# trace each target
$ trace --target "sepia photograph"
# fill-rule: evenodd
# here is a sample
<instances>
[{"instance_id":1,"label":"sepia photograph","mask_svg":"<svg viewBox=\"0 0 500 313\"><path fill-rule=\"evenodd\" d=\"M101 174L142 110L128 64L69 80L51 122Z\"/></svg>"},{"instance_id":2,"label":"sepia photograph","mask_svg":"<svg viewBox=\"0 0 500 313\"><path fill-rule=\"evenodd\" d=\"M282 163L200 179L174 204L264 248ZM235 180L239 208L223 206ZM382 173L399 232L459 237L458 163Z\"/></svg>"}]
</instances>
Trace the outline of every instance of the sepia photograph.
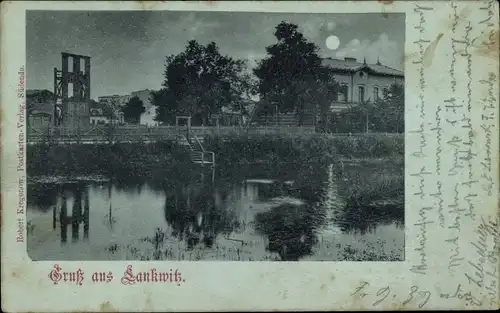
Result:
<instances>
[{"instance_id":1,"label":"sepia photograph","mask_svg":"<svg viewBox=\"0 0 500 313\"><path fill-rule=\"evenodd\" d=\"M26 12L26 91L27 251L32 260L315 261L404 261L404 64L405 14L397 13L310 14L238 12L153 11L32 11Z\"/></svg>"}]
</instances>

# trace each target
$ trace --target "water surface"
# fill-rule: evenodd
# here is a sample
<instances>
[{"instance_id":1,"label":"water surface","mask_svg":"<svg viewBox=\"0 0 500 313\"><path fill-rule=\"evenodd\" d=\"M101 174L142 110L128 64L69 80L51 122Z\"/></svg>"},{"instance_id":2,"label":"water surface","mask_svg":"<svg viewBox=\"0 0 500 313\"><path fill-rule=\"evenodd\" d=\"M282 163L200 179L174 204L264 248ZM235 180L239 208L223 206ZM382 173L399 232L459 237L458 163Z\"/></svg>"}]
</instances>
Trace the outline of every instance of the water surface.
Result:
<instances>
[{"instance_id":1,"label":"water surface","mask_svg":"<svg viewBox=\"0 0 500 313\"><path fill-rule=\"evenodd\" d=\"M404 208L400 197L404 186L382 189L387 194L378 194L363 202L364 193L356 189L364 184L379 184L380 180L401 176L403 172L382 164L375 166L306 166L302 168L254 166L224 171L200 170L192 176L141 178L128 177L123 180L111 180L75 179L56 182L46 179L31 179L28 188L28 255L35 260L240 260L244 261L275 260L353 260L376 260L395 261L404 259Z\"/></svg>"}]
</instances>

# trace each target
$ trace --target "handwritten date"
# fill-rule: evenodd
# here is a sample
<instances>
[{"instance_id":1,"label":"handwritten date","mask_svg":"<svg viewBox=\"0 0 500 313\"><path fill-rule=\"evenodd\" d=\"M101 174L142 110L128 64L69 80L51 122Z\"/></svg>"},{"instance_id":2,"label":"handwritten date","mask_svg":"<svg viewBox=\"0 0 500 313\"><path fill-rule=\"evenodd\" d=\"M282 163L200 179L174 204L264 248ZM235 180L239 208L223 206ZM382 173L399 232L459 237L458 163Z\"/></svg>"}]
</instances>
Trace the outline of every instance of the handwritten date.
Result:
<instances>
[{"instance_id":1,"label":"handwritten date","mask_svg":"<svg viewBox=\"0 0 500 313\"><path fill-rule=\"evenodd\" d=\"M376 288L371 287L369 283L365 281L363 281L350 296L357 296L361 298L369 297L373 299L372 306L378 306L383 303L391 301L391 304L399 304L403 306L410 305L415 305L419 308L423 308L429 301L431 297L431 293L425 290L421 290L418 286L412 285L406 294L402 296L398 295L392 291L390 286L384 286L380 288Z\"/></svg>"}]
</instances>

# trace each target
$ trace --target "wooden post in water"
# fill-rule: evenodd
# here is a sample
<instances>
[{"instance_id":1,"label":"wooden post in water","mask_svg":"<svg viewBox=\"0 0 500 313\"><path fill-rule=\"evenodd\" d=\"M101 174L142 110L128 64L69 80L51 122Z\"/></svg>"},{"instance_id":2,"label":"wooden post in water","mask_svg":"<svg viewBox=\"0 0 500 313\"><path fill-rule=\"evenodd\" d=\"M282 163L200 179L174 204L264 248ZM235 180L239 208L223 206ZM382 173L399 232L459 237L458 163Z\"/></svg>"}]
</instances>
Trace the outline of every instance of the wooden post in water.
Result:
<instances>
[{"instance_id":1,"label":"wooden post in water","mask_svg":"<svg viewBox=\"0 0 500 313\"><path fill-rule=\"evenodd\" d=\"M73 193L74 198L73 201L72 214L70 220L71 218L72 238L72 242L77 242L79 239L79 232L81 219L83 214L82 213L82 194L80 189L79 185Z\"/></svg>"},{"instance_id":2,"label":"wooden post in water","mask_svg":"<svg viewBox=\"0 0 500 313\"><path fill-rule=\"evenodd\" d=\"M214 183L215 179L215 169L214 164L216 163L213 163L212 166L212 184Z\"/></svg>"},{"instance_id":3,"label":"wooden post in water","mask_svg":"<svg viewBox=\"0 0 500 313\"><path fill-rule=\"evenodd\" d=\"M89 190L87 186L85 186L84 193L84 213L83 217L84 223L84 238L87 239L89 234Z\"/></svg>"},{"instance_id":4,"label":"wooden post in water","mask_svg":"<svg viewBox=\"0 0 500 313\"><path fill-rule=\"evenodd\" d=\"M60 210L59 219L61 235L61 242L62 244L66 243L67 239L67 226L66 222L67 218L67 201L66 196L64 191L63 189L62 194L61 208Z\"/></svg>"}]
</instances>

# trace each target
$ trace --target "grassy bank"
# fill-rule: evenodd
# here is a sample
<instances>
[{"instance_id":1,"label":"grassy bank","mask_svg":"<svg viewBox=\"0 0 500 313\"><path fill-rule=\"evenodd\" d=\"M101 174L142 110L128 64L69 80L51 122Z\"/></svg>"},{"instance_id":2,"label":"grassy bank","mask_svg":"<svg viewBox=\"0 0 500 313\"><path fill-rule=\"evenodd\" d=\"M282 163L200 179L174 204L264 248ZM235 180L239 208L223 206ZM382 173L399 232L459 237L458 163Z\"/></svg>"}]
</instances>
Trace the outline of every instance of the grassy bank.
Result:
<instances>
[{"instance_id":1,"label":"grassy bank","mask_svg":"<svg viewBox=\"0 0 500 313\"><path fill-rule=\"evenodd\" d=\"M319 164L332 163L339 159L357 159L362 160L386 158L403 159L404 153L404 138L400 136L382 136L377 134L355 137L342 137L317 133L298 135L291 134L283 135L263 135L258 137L244 136L218 137L212 136L205 138L206 149L215 152L220 162L238 163L242 164L263 163Z\"/></svg>"},{"instance_id":2,"label":"grassy bank","mask_svg":"<svg viewBox=\"0 0 500 313\"><path fill-rule=\"evenodd\" d=\"M172 142L159 142L154 144L134 143L118 143L110 145L78 145L40 144L27 147L27 172L29 176L47 175L56 176L69 176L102 175L119 178L148 176L167 168L182 168L189 165L187 151Z\"/></svg>"},{"instance_id":3,"label":"grassy bank","mask_svg":"<svg viewBox=\"0 0 500 313\"><path fill-rule=\"evenodd\" d=\"M216 153L216 163L228 167L241 165L262 164L277 165L285 163L291 165L324 164L335 163L339 160L348 160L360 163L372 162L378 160L401 163L404 155L404 140L402 136L387 137L374 134L358 137L339 137L326 134L309 134L299 135L290 134L286 135L263 135L256 137L235 135L230 137L205 137L205 149ZM171 140L152 144L138 143L118 143L110 145L73 145L41 144L27 147L27 175L51 175L55 176L96 175L141 177L156 174L167 168L184 169L192 167L187 151Z\"/></svg>"},{"instance_id":4,"label":"grassy bank","mask_svg":"<svg viewBox=\"0 0 500 313\"><path fill-rule=\"evenodd\" d=\"M378 166L362 167L362 171L355 167L346 167L336 172L337 180L343 182L337 185L339 195L342 199L342 209L337 211L336 219L350 221L342 226L344 231L356 231L362 233L372 231L376 224L389 224L393 221L397 221L397 223L404 224L404 194L405 190L404 171L402 166L395 167L390 164L383 166Z\"/></svg>"}]
</instances>

